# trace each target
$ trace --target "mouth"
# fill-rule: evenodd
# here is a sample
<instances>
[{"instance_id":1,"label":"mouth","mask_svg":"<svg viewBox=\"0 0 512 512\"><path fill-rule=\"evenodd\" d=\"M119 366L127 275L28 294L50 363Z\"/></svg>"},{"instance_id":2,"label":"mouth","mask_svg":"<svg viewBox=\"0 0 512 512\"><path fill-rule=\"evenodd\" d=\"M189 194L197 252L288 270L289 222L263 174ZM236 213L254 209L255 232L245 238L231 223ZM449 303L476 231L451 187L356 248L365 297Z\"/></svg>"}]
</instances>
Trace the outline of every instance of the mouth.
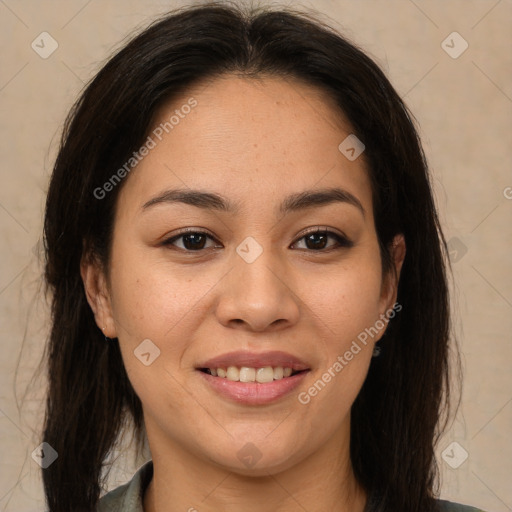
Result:
<instances>
[{"instance_id":1,"label":"mouth","mask_svg":"<svg viewBox=\"0 0 512 512\"><path fill-rule=\"evenodd\" d=\"M222 355L201 363L196 369L210 390L212 390L218 395L240 404L253 405L262 405L274 402L286 396L302 382L311 369L307 364L296 357L284 352L273 351L259 354L240 351Z\"/></svg>"}]
</instances>

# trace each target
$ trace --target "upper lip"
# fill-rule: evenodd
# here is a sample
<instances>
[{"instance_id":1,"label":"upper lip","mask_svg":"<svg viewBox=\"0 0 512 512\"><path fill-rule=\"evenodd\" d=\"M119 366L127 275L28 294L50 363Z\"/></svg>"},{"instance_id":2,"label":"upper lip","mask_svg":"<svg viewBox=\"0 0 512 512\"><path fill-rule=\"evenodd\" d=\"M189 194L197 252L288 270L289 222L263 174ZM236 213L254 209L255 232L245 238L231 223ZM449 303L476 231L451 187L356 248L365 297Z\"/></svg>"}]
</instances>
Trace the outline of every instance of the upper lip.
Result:
<instances>
[{"instance_id":1,"label":"upper lip","mask_svg":"<svg viewBox=\"0 0 512 512\"><path fill-rule=\"evenodd\" d=\"M243 351L234 351L217 356L206 361L198 366L198 368L226 368L230 366L242 367L259 368L268 366L275 367L291 368L296 371L300 371L309 369L308 365L297 357L282 351L268 351L263 353L259 353Z\"/></svg>"}]
</instances>

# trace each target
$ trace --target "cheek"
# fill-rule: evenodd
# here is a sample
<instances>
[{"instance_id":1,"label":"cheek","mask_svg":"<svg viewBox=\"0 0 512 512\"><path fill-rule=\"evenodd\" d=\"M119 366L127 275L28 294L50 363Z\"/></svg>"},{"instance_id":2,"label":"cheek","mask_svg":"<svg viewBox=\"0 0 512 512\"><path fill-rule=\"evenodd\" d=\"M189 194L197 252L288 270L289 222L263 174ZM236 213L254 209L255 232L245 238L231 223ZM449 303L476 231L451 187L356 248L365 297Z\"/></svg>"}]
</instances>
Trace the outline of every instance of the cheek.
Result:
<instances>
[{"instance_id":1,"label":"cheek","mask_svg":"<svg viewBox=\"0 0 512 512\"><path fill-rule=\"evenodd\" d=\"M371 258L362 256L321 276L314 280L305 280L303 296L309 297L309 306L315 310L315 315L321 319L328 337L332 340L336 340L332 348L340 349L367 327L373 325L380 315L381 302L380 297L381 285L380 261L376 262Z\"/></svg>"},{"instance_id":2,"label":"cheek","mask_svg":"<svg viewBox=\"0 0 512 512\"><path fill-rule=\"evenodd\" d=\"M194 306L211 286L208 279L194 280L187 278L182 278L174 272L170 272L163 266L140 265L124 269L120 269L116 277L117 281L113 291L113 308L115 320L125 332L126 336L131 339L141 338L151 338L160 339L166 336L172 337L174 331L179 331L183 329L183 322L189 314L193 314Z\"/></svg>"}]
</instances>

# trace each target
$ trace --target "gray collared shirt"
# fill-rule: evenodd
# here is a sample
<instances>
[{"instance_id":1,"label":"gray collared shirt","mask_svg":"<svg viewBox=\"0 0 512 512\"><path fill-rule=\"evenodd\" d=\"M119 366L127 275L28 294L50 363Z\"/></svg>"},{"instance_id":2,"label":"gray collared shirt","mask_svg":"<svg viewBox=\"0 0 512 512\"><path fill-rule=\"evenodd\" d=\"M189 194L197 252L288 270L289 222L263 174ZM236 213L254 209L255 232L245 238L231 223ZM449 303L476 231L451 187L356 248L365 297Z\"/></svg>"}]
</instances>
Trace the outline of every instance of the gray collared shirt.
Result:
<instances>
[{"instance_id":1,"label":"gray collared shirt","mask_svg":"<svg viewBox=\"0 0 512 512\"><path fill-rule=\"evenodd\" d=\"M140 467L129 482L114 489L103 496L100 500L97 512L144 512L143 505L143 495L145 490L152 478L153 474L153 464L151 460Z\"/></svg>"},{"instance_id":2,"label":"gray collared shirt","mask_svg":"<svg viewBox=\"0 0 512 512\"><path fill-rule=\"evenodd\" d=\"M143 494L153 476L153 466L152 461L149 461L140 467L129 482L111 491L101 498L97 512L144 512L143 505ZM439 500L442 512L484 512L479 509L464 505L442 500Z\"/></svg>"}]
</instances>

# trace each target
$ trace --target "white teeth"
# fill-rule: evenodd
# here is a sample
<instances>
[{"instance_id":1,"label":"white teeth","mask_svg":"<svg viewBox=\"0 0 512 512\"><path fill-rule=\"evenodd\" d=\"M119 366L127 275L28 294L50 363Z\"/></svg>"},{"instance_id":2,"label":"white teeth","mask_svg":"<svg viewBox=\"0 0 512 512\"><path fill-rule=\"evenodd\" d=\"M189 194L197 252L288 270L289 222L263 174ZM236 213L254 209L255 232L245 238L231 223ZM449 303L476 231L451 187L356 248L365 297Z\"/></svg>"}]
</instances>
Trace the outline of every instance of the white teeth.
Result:
<instances>
[{"instance_id":1,"label":"white teeth","mask_svg":"<svg viewBox=\"0 0 512 512\"><path fill-rule=\"evenodd\" d=\"M283 367L277 367L275 368L274 369L274 377L272 377L276 380L282 379L284 375L284 372Z\"/></svg>"},{"instance_id":2,"label":"white teeth","mask_svg":"<svg viewBox=\"0 0 512 512\"><path fill-rule=\"evenodd\" d=\"M259 368L256 373L256 381L260 383L272 382L274 379L274 371L272 367L268 366L263 368Z\"/></svg>"},{"instance_id":3,"label":"white teeth","mask_svg":"<svg viewBox=\"0 0 512 512\"><path fill-rule=\"evenodd\" d=\"M225 378L232 381L265 383L290 377L293 371L291 367L273 367L269 366L258 368L230 366L226 368L209 368L210 375Z\"/></svg>"},{"instance_id":4,"label":"white teeth","mask_svg":"<svg viewBox=\"0 0 512 512\"><path fill-rule=\"evenodd\" d=\"M253 382L255 381L256 371L254 368L244 367L240 368L240 373L239 378L240 382Z\"/></svg>"},{"instance_id":5,"label":"white teeth","mask_svg":"<svg viewBox=\"0 0 512 512\"><path fill-rule=\"evenodd\" d=\"M227 373L226 377L228 380L235 381L239 381L240 374L240 370L237 367L231 366L227 368Z\"/></svg>"}]
</instances>

